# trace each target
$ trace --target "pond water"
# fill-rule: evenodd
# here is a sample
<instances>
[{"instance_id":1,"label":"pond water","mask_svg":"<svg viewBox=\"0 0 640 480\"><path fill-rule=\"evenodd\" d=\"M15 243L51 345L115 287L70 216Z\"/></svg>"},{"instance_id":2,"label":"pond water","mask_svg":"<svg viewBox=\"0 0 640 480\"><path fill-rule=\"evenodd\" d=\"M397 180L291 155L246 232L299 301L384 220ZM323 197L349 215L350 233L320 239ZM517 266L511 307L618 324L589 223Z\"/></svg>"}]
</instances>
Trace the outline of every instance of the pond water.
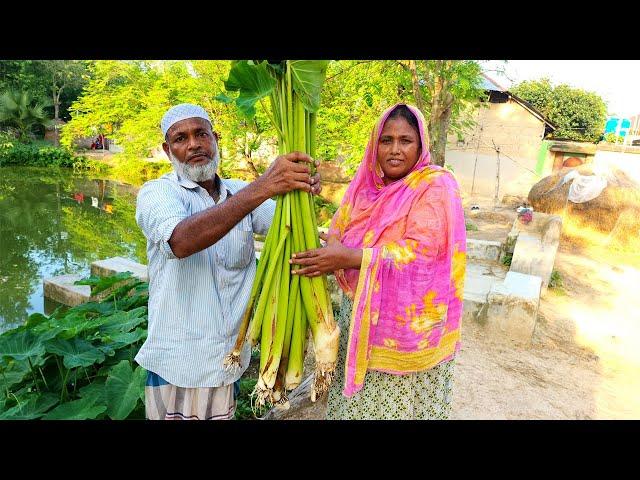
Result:
<instances>
[{"instance_id":1,"label":"pond water","mask_svg":"<svg viewBox=\"0 0 640 480\"><path fill-rule=\"evenodd\" d=\"M20 326L31 313L50 313L43 297L43 278L64 274L79 273L89 275L91 262L115 256L121 256L146 264L146 241L135 221L135 198L138 187L75 173L68 169L46 169L27 167L0 167L0 332Z\"/></svg>"}]
</instances>

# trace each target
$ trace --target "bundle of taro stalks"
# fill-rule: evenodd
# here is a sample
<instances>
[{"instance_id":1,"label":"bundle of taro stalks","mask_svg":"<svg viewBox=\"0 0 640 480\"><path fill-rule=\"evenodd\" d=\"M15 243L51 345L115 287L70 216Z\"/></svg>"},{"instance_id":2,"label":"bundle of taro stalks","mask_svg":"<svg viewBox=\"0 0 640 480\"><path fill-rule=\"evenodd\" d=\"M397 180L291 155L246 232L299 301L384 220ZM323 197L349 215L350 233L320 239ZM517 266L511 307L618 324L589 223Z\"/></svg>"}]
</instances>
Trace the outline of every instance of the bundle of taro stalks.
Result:
<instances>
[{"instance_id":1,"label":"bundle of taro stalks","mask_svg":"<svg viewBox=\"0 0 640 480\"><path fill-rule=\"evenodd\" d=\"M260 348L260 367L259 376L253 395L255 408L267 404L288 407L286 391L294 389L302 381L307 332L311 330L315 355L315 376L311 396L313 402L327 391L331 381L337 357L339 329L334 319L325 275L310 278L292 274L289 260L294 253L320 247L312 195L307 192L297 190L277 197L275 214L260 257L250 297L233 351L225 359L224 364L228 369L240 366L240 353L248 340L254 348ZM241 112L248 117L255 115L255 103L260 102L269 116L278 134L280 155L295 151L306 153L315 158L316 113L320 103L320 93L325 77L328 61L287 60L283 61L241 61L233 63L225 86L227 90L240 92L235 99L222 95L217 98L225 102L235 101ZM262 100L269 96L270 109Z\"/></svg>"}]
</instances>

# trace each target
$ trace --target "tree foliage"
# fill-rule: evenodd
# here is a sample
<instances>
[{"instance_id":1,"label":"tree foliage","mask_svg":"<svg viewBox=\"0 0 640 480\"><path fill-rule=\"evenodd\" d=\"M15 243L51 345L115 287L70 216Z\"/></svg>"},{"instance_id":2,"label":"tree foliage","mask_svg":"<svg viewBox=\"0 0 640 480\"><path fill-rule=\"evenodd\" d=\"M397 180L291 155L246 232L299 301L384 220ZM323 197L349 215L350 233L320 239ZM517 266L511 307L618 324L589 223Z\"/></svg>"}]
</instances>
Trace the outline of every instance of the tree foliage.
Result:
<instances>
[{"instance_id":1,"label":"tree foliage","mask_svg":"<svg viewBox=\"0 0 640 480\"><path fill-rule=\"evenodd\" d=\"M84 84L88 79L87 70L92 61L64 60L0 60L0 91L10 89L26 91L34 98L41 100L48 100L45 110L49 118L60 118L66 120L70 119L69 107L79 94ZM56 116L56 105L59 112Z\"/></svg>"},{"instance_id":2,"label":"tree foliage","mask_svg":"<svg viewBox=\"0 0 640 480\"><path fill-rule=\"evenodd\" d=\"M208 111L214 120L214 129L220 134L222 151L221 168L223 174L237 176L239 167L246 165L249 176L256 176L262 173L276 152L276 135L260 103L255 105L256 116L250 119L238 113L234 105L220 101L231 61L96 61L91 65L90 78L79 98L72 106L72 119L63 131L63 144L71 146L74 139L104 133L124 148L127 157L150 157L163 141L158 125L162 115L170 106L183 102L199 103ZM412 73L406 61L385 60L381 61L331 61L327 71L327 78L322 94L318 120L317 155L324 160L337 160L352 174L361 161L372 127L383 110L397 102L417 103L416 91L423 102L423 111L428 120L434 111L444 105L447 119L436 113L430 122L432 134L446 139L446 130L466 128L472 118L470 114L480 95L477 86L479 67L476 62L452 61L420 61L417 68L419 89L415 90L412 84Z\"/></svg>"},{"instance_id":3,"label":"tree foliage","mask_svg":"<svg viewBox=\"0 0 640 480\"><path fill-rule=\"evenodd\" d=\"M598 141L603 133L607 110L606 103L598 94L563 84L554 87L548 78L522 82L511 89L512 93L530 103L558 127L549 137L553 138L594 142Z\"/></svg>"},{"instance_id":4,"label":"tree foliage","mask_svg":"<svg viewBox=\"0 0 640 480\"><path fill-rule=\"evenodd\" d=\"M44 110L46 103L32 96L28 91L8 89L0 95L0 124L14 128L19 139L24 140L28 139L33 133L36 126L48 126L50 122Z\"/></svg>"},{"instance_id":5,"label":"tree foliage","mask_svg":"<svg viewBox=\"0 0 640 480\"><path fill-rule=\"evenodd\" d=\"M402 63L405 68L410 71L412 80L412 87L417 106L423 113L427 119L433 163L444 167L447 136L451 130L455 133L463 131L474 124L474 113L479 104L479 100L484 94L480 86L481 80L481 67L478 62L469 60L410 60Z\"/></svg>"}]
</instances>

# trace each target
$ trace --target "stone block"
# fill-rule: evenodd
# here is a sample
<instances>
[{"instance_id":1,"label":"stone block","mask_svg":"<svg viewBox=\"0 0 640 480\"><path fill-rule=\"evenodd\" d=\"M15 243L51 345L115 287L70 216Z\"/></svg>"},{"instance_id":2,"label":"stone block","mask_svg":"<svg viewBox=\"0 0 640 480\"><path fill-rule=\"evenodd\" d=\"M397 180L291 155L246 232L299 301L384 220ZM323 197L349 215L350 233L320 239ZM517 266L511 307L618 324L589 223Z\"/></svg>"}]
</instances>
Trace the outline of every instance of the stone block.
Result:
<instances>
[{"instance_id":1,"label":"stone block","mask_svg":"<svg viewBox=\"0 0 640 480\"><path fill-rule=\"evenodd\" d=\"M85 275L77 274L67 274L45 279L43 281L44 296L61 304L69 306L76 306L80 304L91 300L91 290L89 285L74 285L74 282L82 279Z\"/></svg>"},{"instance_id":2,"label":"stone block","mask_svg":"<svg viewBox=\"0 0 640 480\"><path fill-rule=\"evenodd\" d=\"M103 277L109 276L128 271L132 273L134 277L142 281L148 281L148 269L146 265L138 263L126 258L120 257L114 257L103 260L96 261L91 264L91 275Z\"/></svg>"},{"instance_id":3,"label":"stone block","mask_svg":"<svg viewBox=\"0 0 640 480\"><path fill-rule=\"evenodd\" d=\"M484 260L499 261L503 247L501 242L468 238L466 242L467 252L467 259L475 259Z\"/></svg>"},{"instance_id":4,"label":"stone block","mask_svg":"<svg viewBox=\"0 0 640 480\"><path fill-rule=\"evenodd\" d=\"M490 332L507 336L515 343L526 345L530 343L536 325L542 281L541 277L509 271L506 276L504 282L495 284L487 296L486 321L485 325Z\"/></svg>"}]
</instances>

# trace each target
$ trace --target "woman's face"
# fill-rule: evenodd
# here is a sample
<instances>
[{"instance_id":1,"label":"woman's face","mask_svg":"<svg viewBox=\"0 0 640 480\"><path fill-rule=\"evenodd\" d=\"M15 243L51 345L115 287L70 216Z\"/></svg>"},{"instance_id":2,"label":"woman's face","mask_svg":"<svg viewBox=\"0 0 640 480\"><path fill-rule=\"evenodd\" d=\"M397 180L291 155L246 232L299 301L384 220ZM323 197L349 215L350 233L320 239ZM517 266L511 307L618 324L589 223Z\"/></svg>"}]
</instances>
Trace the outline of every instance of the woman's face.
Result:
<instances>
[{"instance_id":1,"label":"woman's face","mask_svg":"<svg viewBox=\"0 0 640 480\"><path fill-rule=\"evenodd\" d=\"M407 175L416 163L421 153L420 140L417 132L403 117L396 117L386 121L382 130L378 143L377 161L384 174L382 178L385 185L402 178Z\"/></svg>"}]
</instances>

